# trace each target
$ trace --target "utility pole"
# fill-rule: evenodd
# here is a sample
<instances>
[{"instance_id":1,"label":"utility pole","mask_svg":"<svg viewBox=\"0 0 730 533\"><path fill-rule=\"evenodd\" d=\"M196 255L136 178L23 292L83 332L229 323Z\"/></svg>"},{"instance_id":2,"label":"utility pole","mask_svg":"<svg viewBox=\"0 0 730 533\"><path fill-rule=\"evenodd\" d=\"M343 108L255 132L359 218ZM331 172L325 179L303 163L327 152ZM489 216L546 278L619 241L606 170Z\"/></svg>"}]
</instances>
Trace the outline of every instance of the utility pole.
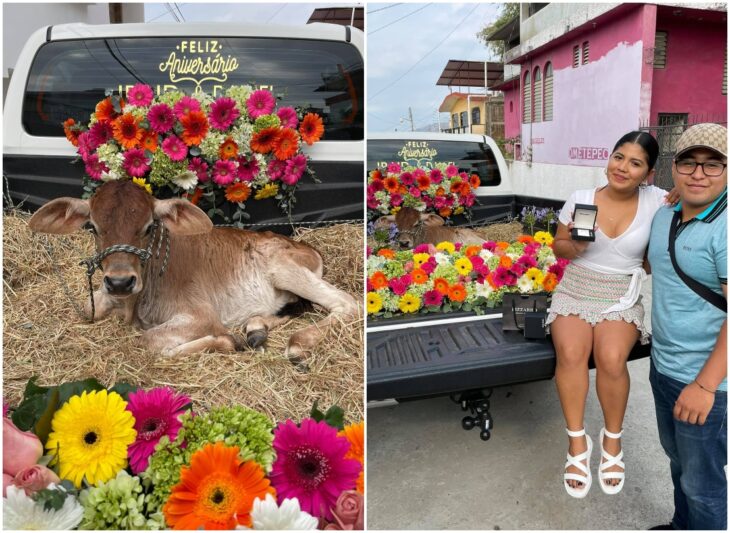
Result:
<instances>
[{"instance_id":1,"label":"utility pole","mask_svg":"<svg viewBox=\"0 0 730 533\"><path fill-rule=\"evenodd\" d=\"M411 131L413 132L415 131L414 124L413 116L411 107L408 108L409 112L409 117L407 118L400 118L400 123L402 123L406 121L409 121L411 126Z\"/></svg>"}]
</instances>

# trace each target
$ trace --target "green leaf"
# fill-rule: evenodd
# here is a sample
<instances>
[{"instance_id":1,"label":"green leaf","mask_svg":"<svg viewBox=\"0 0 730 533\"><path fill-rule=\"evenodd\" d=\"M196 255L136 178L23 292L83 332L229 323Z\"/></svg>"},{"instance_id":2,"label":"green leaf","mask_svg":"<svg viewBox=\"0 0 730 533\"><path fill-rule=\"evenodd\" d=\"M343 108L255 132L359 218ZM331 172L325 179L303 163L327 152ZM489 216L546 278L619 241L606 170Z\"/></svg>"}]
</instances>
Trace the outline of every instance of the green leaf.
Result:
<instances>
[{"instance_id":1,"label":"green leaf","mask_svg":"<svg viewBox=\"0 0 730 533\"><path fill-rule=\"evenodd\" d=\"M81 395L84 391L88 392L96 390L102 390L106 388L99 381L94 378L87 378L89 379L73 382L63 384L58 387L59 391L59 405L62 405L68 401L72 396Z\"/></svg>"},{"instance_id":2,"label":"green leaf","mask_svg":"<svg viewBox=\"0 0 730 533\"><path fill-rule=\"evenodd\" d=\"M37 395L44 395L49 389L48 387L44 387L36 385L36 383L38 376L31 377L26 385L23 398L25 400Z\"/></svg>"},{"instance_id":3,"label":"green leaf","mask_svg":"<svg viewBox=\"0 0 730 533\"><path fill-rule=\"evenodd\" d=\"M45 410L47 403L44 396L35 396L29 400L25 400L16 408L11 417L13 424L22 431L31 431L35 424Z\"/></svg>"},{"instance_id":4,"label":"green leaf","mask_svg":"<svg viewBox=\"0 0 730 533\"><path fill-rule=\"evenodd\" d=\"M344 410L336 405L331 406L324 414L318 407L318 401L315 401L310 413L311 418L318 422L324 421L329 425L341 431L344 427Z\"/></svg>"},{"instance_id":5,"label":"green leaf","mask_svg":"<svg viewBox=\"0 0 730 533\"><path fill-rule=\"evenodd\" d=\"M469 312L472 311L472 305L468 303L467 303L462 306L462 310Z\"/></svg>"},{"instance_id":6,"label":"green leaf","mask_svg":"<svg viewBox=\"0 0 730 533\"><path fill-rule=\"evenodd\" d=\"M191 146L189 150L189 154L194 157L200 156L201 155L201 151L199 147L197 146Z\"/></svg>"},{"instance_id":7,"label":"green leaf","mask_svg":"<svg viewBox=\"0 0 730 533\"><path fill-rule=\"evenodd\" d=\"M121 113L122 111L120 100L120 96L112 96L111 98L111 102L115 113Z\"/></svg>"},{"instance_id":8,"label":"green leaf","mask_svg":"<svg viewBox=\"0 0 730 533\"><path fill-rule=\"evenodd\" d=\"M315 400L315 401L310 411L310 417L314 419L314 420L318 422L324 419L324 413L319 410L318 407L318 400Z\"/></svg>"},{"instance_id":9,"label":"green leaf","mask_svg":"<svg viewBox=\"0 0 730 533\"><path fill-rule=\"evenodd\" d=\"M128 393L137 391L140 388L129 384L125 382L117 382L113 387L109 389L109 392L115 392L119 394L125 401L128 401Z\"/></svg>"},{"instance_id":10,"label":"green leaf","mask_svg":"<svg viewBox=\"0 0 730 533\"><path fill-rule=\"evenodd\" d=\"M55 413L59 406L59 391L54 386L54 389L48 392L46 398L45 410L40 415L34 425L34 432L45 446L52 428L51 422Z\"/></svg>"},{"instance_id":11,"label":"green leaf","mask_svg":"<svg viewBox=\"0 0 730 533\"><path fill-rule=\"evenodd\" d=\"M33 499L38 503L47 511L53 510L57 511L61 509L66 499L70 494L62 490L42 489L34 494Z\"/></svg>"}]
</instances>

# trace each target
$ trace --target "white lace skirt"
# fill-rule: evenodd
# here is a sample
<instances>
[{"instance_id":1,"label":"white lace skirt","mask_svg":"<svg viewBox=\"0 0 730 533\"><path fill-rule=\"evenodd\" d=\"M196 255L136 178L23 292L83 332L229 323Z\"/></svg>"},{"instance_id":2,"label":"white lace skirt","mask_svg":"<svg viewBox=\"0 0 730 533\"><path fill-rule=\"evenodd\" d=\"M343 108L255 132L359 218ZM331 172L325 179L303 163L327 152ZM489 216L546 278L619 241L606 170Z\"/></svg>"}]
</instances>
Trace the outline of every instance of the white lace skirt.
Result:
<instances>
[{"instance_id":1,"label":"white lace skirt","mask_svg":"<svg viewBox=\"0 0 730 533\"><path fill-rule=\"evenodd\" d=\"M633 307L622 311L605 313L601 312L617 303L627 290L631 279L631 275L610 275L596 272L572 263L565 270L563 278L553 294L547 324L552 323L557 316L576 315L593 326L604 320L622 320L635 325L639 331L641 344L648 344L650 337L649 333L644 325L644 310L641 296Z\"/></svg>"}]
</instances>

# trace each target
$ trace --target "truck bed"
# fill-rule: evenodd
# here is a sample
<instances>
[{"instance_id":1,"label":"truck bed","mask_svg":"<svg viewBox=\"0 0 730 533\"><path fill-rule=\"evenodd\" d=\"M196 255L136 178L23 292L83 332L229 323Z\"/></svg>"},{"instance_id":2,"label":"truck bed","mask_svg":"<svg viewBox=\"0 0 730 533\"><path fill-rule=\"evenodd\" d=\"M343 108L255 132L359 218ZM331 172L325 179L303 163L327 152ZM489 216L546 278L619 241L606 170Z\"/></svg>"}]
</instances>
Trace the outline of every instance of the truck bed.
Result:
<instances>
[{"instance_id":1,"label":"truck bed","mask_svg":"<svg viewBox=\"0 0 730 533\"><path fill-rule=\"evenodd\" d=\"M553 378L555 369L555 353L551 338L536 340L525 339L521 332L502 331L501 314L477 316L470 313L451 313L447 315L409 319L378 320L367 325L367 400L404 399L451 394L467 390L480 389ZM632 351L629 360L649 356L650 346L637 344Z\"/></svg>"}]
</instances>

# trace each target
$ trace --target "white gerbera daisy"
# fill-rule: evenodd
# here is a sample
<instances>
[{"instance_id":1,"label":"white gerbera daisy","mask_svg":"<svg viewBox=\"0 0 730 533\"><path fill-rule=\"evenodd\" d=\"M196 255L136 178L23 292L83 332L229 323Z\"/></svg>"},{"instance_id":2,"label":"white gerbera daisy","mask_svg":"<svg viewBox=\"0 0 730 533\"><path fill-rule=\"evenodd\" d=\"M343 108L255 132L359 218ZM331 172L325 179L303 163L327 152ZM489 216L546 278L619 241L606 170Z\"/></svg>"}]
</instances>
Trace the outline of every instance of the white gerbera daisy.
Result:
<instances>
[{"instance_id":1,"label":"white gerbera daisy","mask_svg":"<svg viewBox=\"0 0 730 533\"><path fill-rule=\"evenodd\" d=\"M494 254L488 250L486 249L482 249L479 253L479 255L485 262L491 258Z\"/></svg>"},{"instance_id":2,"label":"white gerbera daisy","mask_svg":"<svg viewBox=\"0 0 730 533\"><path fill-rule=\"evenodd\" d=\"M485 283L481 284L476 282L475 288L476 287L475 291L476 295L482 297L487 298L495 291L489 283Z\"/></svg>"},{"instance_id":3,"label":"white gerbera daisy","mask_svg":"<svg viewBox=\"0 0 730 533\"><path fill-rule=\"evenodd\" d=\"M172 178L172 182L176 185L188 191L194 189L198 182L198 178L196 173L190 170L186 170Z\"/></svg>"},{"instance_id":4,"label":"white gerbera daisy","mask_svg":"<svg viewBox=\"0 0 730 533\"><path fill-rule=\"evenodd\" d=\"M257 497L254 502L251 516L254 530L313 530L317 529L318 519L303 511L301 511L299 502L296 498L290 499L285 499L278 507L276 501L269 493L264 501Z\"/></svg>"},{"instance_id":5,"label":"white gerbera daisy","mask_svg":"<svg viewBox=\"0 0 730 533\"><path fill-rule=\"evenodd\" d=\"M79 504L74 496L69 495L65 500L63 506L60 510L45 510L42 506L26 495L24 490L10 485L7 489L7 496L3 500L3 528L7 530L70 530L77 527L83 516L83 507ZM51 484L47 488L54 489L55 485Z\"/></svg>"},{"instance_id":6,"label":"white gerbera daisy","mask_svg":"<svg viewBox=\"0 0 730 533\"><path fill-rule=\"evenodd\" d=\"M517 286L521 293L527 293L532 291L534 287L531 279L528 276L524 275L519 278L517 282Z\"/></svg>"},{"instance_id":7,"label":"white gerbera daisy","mask_svg":"<svg viewBox=\"0 0 730 533\"><path fill-rule=\"evenodd\" d=\"M118 180L122 177L117 173L113 171L108 171L110 172L103 171L101 174L101 180L105 182L109 181Z\"/></svg>"}]
</instances>

